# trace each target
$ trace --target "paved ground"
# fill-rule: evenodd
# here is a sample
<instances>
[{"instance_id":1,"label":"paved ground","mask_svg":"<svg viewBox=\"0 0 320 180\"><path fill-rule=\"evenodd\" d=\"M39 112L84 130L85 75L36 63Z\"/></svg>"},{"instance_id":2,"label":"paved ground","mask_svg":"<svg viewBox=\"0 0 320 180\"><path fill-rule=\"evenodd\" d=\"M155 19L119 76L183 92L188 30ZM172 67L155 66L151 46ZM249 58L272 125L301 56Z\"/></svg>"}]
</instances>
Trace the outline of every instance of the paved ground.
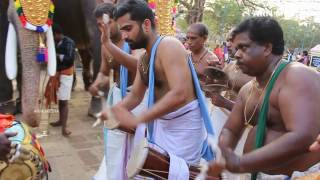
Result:
<instances>
[{"instance_id":1,"label":"paved ground","mask_svg":"<svg viewBox=\"0 0 320 180\"><path fill-rule=\"evenodd\" d=\"M68 125L72 133L70 137L66 138L61 135L61 128L57 127L49 127L49 135L46 137L40 138L40 142L44 149L52 168L52 172L48 175L50 180L89 180L96 172L100 164L103 154L103 141L102 126L95 128L90 127L94 123L94 119L87 116L88 107L90 102L90 97L88 93L84 91L80 74L82 73L78 73L78 81L77 86L72 93L72 98L69 107L69 118ZM58 120L58 113L52 112L49 121L52 122ZM42 127L46 123L42 123Z\"/></svg>"}]
</instances>

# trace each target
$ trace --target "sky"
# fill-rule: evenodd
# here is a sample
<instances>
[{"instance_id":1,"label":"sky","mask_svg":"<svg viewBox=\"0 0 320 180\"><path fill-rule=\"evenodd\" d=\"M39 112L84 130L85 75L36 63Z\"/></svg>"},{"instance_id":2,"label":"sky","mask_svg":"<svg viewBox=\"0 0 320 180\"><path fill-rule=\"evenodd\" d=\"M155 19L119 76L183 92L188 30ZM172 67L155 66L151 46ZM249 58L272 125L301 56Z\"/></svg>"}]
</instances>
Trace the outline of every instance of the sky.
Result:
<instances>
[{"instance_id":1,"label":"sky","mask_svg":"<svg viewBox=\"0 0 320 180\"><path fill-rule=\"evenodd\" d=\"M311 16L314 16L316 22L320 23L320 0L268 0L268 3L277 7L278 7L278 11L283 14L286 18L304 19Z\"/></svg>"}]
</instances>

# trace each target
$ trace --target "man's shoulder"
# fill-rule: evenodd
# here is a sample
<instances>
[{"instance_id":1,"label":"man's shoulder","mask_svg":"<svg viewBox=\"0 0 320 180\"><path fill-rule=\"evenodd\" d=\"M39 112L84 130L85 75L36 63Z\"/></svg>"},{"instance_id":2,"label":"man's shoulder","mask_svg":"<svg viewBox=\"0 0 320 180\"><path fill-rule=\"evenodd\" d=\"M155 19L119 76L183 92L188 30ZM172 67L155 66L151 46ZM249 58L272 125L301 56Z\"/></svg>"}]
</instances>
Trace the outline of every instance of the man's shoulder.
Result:
<instances>
[{"instance_id":1,"label":"man's shoulder","mask_svg":"<svg viewBox=\"0 0 320 180\"><path fill-rule=\"evenodd\" d=\"M183 55L185 58L188 54L185 48L179 40L174 37L168 36L167 36L163 38L160 43L157 52L157 56L161 57L164 56L175 56L177 57Z\"/></svg>"},{"instance_id":2,"label":"man's shoulder","mask_svg":"<svg viewBox=\"0 0 320 180\"><path fill-rule=\"evenodd\" d=\"M317 71L311 68L300 63L294 62L290 62L292 63L289 63L285 70L284 77L284 84L289 84L293 85L295 84L301 86L305 85L307 86L319 81L320 75Z\"/></svg>"},{"instance_id":3,"label":"man's shoulder","mask_svg":"<svg viewBox=\"0 0 320 180\"><path fill-rule=\"evenodd\" d=\"M175 47L181 49L185 49L181 42L176 38L171 36L167 36L163 37L163 38L160 43L159 46L160 49L169 49L173 47Z\"/></svg>"}]
</instances>

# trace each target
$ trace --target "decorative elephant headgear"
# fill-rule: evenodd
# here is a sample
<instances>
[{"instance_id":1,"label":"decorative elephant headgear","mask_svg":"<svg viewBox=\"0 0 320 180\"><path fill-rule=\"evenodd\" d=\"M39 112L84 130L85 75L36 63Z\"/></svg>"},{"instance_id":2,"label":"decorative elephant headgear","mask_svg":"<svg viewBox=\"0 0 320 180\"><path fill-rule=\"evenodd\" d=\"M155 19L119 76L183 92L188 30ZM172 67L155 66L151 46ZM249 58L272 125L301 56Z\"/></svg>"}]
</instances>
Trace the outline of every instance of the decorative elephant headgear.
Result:
<instances>
[{"instance_id":1,"label":"decorative elephant headgear","mask_svg":"<svg viewBox=\"0 0 320 180\"><path fill-rule=\"evenodd\" d=\"M39 45L37 57L37 61L41 63L47 62L47 68L49 76L54 76L56 72L56 55L53 34L51 26L54 12L54 6L51 0L14 0L16 10L19 17L21 23L23 27L29 30L34 31L39 33ZM8 31L6 48L5 61L6 71L7 77L11 80L15 79L17 75L17 34L15 29L12 23L9 23L9 27ZM46 33L46 45L45 42L41 36L42 33Z\"/></svg>"}]
</instances>

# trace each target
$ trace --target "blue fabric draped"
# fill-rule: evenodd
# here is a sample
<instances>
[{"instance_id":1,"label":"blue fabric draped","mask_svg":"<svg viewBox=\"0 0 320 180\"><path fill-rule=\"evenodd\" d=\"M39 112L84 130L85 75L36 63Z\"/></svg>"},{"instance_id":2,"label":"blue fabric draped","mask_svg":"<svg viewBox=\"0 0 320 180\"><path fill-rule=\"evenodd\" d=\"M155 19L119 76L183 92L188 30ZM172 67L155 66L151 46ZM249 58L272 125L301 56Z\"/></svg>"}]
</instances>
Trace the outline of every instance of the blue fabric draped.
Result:
<instances>
[{"instance_id":1,"label":"blue fabric draped","mask_svg":"<svg viewBox=\"0 0 320 180\"><path fill-rule=\"evenodd\" d=\"M148 104L148 108L150 108L154 103L154 88L155 82L154 67L156 55L157 48L159 44L161 41L162 37L157 37L157 39L153 46L152 47L149 63L149 84L148 82L149 87ZM153 122L149 122L147 125L148 133L148 140L152 142L154 142L153 135Z\"/></svg>"},{"instance_id":2,"label":"blue fabric draped","mask_svg":"<svg viewBox=\"0 0 320 180\"><path fill-rule=\"evenodd\" d=\"M120 67L120 84L121 96L123 99L126 95L128 83L128 69L122 65ZM129 54L130 54L131 50L127 42L125 42L122 48L122 50Z\"/></svg>"},{"instance_id":3,"label":"blue fabric draped","mask_svg":"<svg viewBox=\"0 0 320 180\"><path fill-rule=\"evenodd\" d=\"M188 62L190 69L196 93L197 98L199 103L201 115L203 119L205 127L207 132L210 136L214 136L214 131L211 123L211 119L209 111L207 105L205 97L201 88L197 74L192 62L191 56L188 57ZM210 146L208 144L207 138L203 143L202 152L202 156L205 160L209 161L214 159L214 153Z\"/></svg>"},{"instance_id":4,"label":"blue fabric draped","mask_svg":"<svg viewBox=\"0 0 320 180\"><path fill-rule=\"evenodd\" d=\"M199 81L195 70L192 63L191 57L189 56L188 60L189 66L191 71L197 98L198 98L201 114L203 118L205 127L206 127L207 133L213 137L214 133L211 123L209 112L206 104L206 100L204 95L201 89ZM155 81L154 68L157 48L162 38L158 37L152 48L151 53L149 64L149 91L148 104L148 108L150 108L154 103L154 85ZM202 157L208 161L213 160L214 158L214 154L212 150L208 144L207 139L203 142ZM149 122L147 126L148 130L148 140L152 142L154 142L153 131L153 122Z\"/></svg>"}]
</instances>

